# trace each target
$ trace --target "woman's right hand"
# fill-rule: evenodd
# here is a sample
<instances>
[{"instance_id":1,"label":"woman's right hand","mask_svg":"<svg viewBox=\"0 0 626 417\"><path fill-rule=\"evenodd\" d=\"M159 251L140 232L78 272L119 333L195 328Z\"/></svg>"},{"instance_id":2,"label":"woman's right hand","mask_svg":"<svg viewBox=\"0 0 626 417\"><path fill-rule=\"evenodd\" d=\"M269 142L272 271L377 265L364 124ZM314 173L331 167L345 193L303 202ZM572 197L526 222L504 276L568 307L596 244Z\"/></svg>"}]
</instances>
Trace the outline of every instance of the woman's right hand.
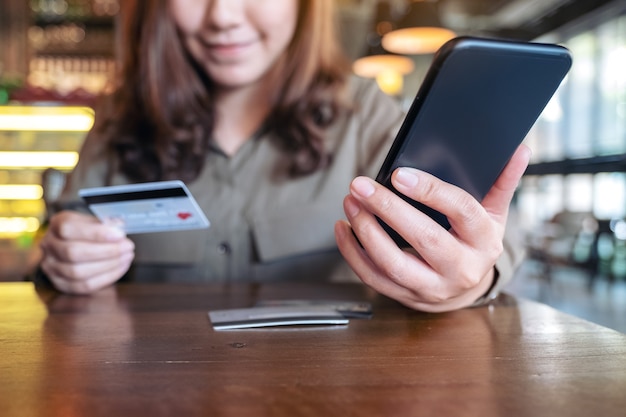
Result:
<instances>
[{"instance_id":1,"label":"woman's right hand","mask_svg":"<svg viewBox=\"0 0 626 417\"><path fill-rule=\"evenodd\" d=\"M93 216L71 211L63 211L51 217L48 229L41 241L42 257L41 268L56 288L63 292L75 294L89 294L112 284L121 278L128 270L134 258L134 244L126 235L122 229L114 225L104 224Z\"/></svg>"}]
</instances>

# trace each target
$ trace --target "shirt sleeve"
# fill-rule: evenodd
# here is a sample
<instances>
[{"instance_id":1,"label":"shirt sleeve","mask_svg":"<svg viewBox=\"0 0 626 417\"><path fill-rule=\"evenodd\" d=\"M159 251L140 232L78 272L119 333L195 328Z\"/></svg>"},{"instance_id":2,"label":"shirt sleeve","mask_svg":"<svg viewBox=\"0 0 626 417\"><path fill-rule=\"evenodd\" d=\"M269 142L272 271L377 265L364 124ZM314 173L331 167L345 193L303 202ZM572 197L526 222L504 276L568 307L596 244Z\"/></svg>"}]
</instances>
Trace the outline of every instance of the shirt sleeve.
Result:
<instances>
[{"instance_id":1,"label":"shirt sleeve","mask_svg":"<svg viewBox=\"0 0 626 417\"><path fill-rule=\"evenodd\" d=\"M503 242L503 252L494 265L495 271L494 281L489 290L472 304L472 307L486 305L496 298L512 279L517 269L525 257L525 251L519 237L518 230L511 218L515 217L515 211L511 210Z\"/></svg>"},{"instance_id":2,"label":"shirt sleeve","mask_svg":"<svg viewBox=\"0 0 626 417\"><path fill-rule=\"evenodd\" d=\"M356 91L354 96L355 114L359 124L359 149L358 147L360 165L359 170L361 175L365 175L374 178L378 172L402 122L405 114L398 100L383 93L373 81L355 77L352 82Z\"/></svg>"}]
</instances>

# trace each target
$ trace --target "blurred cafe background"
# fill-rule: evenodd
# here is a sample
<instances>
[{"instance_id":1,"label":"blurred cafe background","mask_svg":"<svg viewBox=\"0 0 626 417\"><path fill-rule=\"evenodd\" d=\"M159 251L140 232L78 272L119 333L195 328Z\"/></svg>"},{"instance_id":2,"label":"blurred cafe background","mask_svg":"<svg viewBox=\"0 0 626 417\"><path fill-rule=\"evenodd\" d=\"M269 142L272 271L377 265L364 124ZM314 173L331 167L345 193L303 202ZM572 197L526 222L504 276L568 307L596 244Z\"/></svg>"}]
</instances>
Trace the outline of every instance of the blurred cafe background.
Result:
<instances>
[{"instance_id":1,"label":"blurred cafe background","mask_svg":"<svg viewBox=\"0 0 626 417\"><path fill-rule=\"evenodd\" d=\"M455 35L474 35L558 43L567 46L572 52L575 65L525 140L534 155L516 196L514 222L519 228L520 241L526 246L528 258L508 290L545 302L560 309L626 332L626 73L626 0L337 0L343 45L358 76L374 78L383 91L397 98L408 108L437 47ZM121 0L0 0L0 281L22 280L37 262L37 243L46 208L62 188L65 176L76 163L83 138L93 123L95 98L105 91L122 47L118 39Z\"/></svg>"}]
</instances>

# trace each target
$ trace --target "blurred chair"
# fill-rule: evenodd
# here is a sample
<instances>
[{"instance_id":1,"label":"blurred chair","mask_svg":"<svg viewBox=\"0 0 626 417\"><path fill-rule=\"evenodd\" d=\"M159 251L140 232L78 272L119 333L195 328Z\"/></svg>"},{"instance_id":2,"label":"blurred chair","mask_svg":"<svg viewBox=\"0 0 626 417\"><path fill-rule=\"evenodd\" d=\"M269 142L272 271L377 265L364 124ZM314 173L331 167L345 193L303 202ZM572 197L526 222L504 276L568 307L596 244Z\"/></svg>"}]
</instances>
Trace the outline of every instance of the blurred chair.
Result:
<instances>
[{"instance_id":1,"label":"blurred chair","mask_svg":"<svg viewBox=\"0 0 626 417\"><path fill-rule=\"evenodd\" d=\"M597 245L598 241L599 221L589 212L583 212L561 211L543 224L540 229L532 233L527 240L527 251L529 258L539 261L542 266L542 277L551 283L554 267L563 266L576 267L588 273L590 285L598 273L598 267L599 263Z\"/></svg>"}]
</instances>

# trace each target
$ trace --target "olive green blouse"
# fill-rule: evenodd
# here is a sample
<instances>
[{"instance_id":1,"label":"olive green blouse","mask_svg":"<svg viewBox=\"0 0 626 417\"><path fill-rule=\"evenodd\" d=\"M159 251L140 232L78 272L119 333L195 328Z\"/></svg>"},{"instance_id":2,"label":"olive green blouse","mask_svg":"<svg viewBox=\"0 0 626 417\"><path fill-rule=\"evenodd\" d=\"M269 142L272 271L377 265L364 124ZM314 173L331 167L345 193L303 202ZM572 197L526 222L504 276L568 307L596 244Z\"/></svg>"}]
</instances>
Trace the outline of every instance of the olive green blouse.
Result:
<instances>
[{"instance_id":1,"label":"olive green blouse","mask_svg":"<svg viewBox=\"0 0 626 417\"><path fill-rule=\"evenodd\" d=\"M348 91L355 108L341 116L327 131L326 144L332 155L332 163L326 168L301 178L280 178L274 174L286 164L288 156L272 144L267 133L250 139L231 158L214 146L209 152L203 170L197 179L187 185L211 223L210 228L202 230L131 235L136 244L136 258L129 279L157 281L174 280L205 281L262 281L283 279L298 280L341 280L354 278L337 249L333 229L335 221L344 217L342 202L351 181L357 175L375 176L392 142L404 115L397 101L382 93L374 83L368 80L352 78ZM78 164L70 176L60 201L61 206L78 202L77 190L81 188L128 183L121 174L107 175L111 158L104 143L99 143L95 135L88 135L81 151ZM505 245L507 250L498 263L499 287L511 276L516 257L511 247Z\"/></svg>"}]
</instances>

